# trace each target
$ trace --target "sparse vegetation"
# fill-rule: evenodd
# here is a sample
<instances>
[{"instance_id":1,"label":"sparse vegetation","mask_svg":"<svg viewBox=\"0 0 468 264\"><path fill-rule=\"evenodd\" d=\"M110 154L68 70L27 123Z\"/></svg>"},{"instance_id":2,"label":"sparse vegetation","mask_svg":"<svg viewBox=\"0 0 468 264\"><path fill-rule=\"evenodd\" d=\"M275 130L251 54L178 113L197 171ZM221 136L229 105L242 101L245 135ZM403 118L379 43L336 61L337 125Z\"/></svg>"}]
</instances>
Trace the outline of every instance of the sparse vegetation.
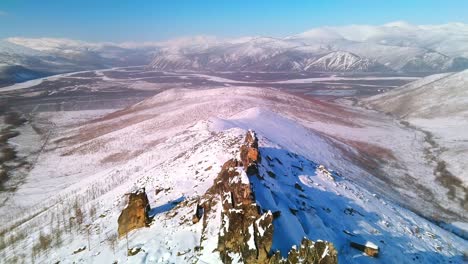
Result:
<instances>
[{"instance_id":1,"label":"sparse vegetation","mask_svg":"<svg viewBox=\"0 0 468 264\"><path fill-rule=\"evenodd\" d=\"M9 125L11 125L17 127L25 123L27 120L18 113L16 112L9 112L4 115L4 122Z\"/></svg>"},{"instance_id":2,"label":"sparse vegetation","mask_svg":"<svg viewBox=\"0 0 468 264\"><path fill-rule=\"evenodd\" d=\"M76 223L77 223L80 227L83 222L84 216L83 211L81 209L80 204L79 206L78 201L75 201L75 203L73 207L75 216Z\"/></svg>"},{"instance_id":3,"label":"sparse vegetation","mask_svg":"<svg viewBox=\"0 0 468 264\"><path fill-rule=\"evenodd\" d=\"M41 230L37 241L33 246L32 249L32 258L35 259L40 253L45 251L51 247L53 240L52 235L50 235L44 234Z\"/></svg>"},{"instance_id":4,"label":"sparse vegetation","mask_svg":"<svg viewBox=\"0 0 468 264\"><path fill-rule=\"evenodd\" d=\"M16 152L13 148L9 147L5 147L1 149L0 154L0 163L3 163L12 160L16 158Z\"/></svg>"}]
</instances>

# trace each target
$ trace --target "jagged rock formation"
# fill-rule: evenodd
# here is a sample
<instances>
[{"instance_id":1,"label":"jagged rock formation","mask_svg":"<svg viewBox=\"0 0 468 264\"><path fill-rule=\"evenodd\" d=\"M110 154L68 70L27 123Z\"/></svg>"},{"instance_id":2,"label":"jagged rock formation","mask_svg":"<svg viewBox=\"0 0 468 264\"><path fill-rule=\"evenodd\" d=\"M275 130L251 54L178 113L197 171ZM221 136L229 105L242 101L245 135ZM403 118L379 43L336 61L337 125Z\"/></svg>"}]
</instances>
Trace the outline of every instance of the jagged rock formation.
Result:
<instances>
[{"instance_id":1,"label":"jagged rock formation","mask_svg":"<svg viewBox=\"0 0 468 264\"><path fill-rule=\"evenodd\" d=\"M299 249L295 248L291 249L288 255L287 259L282 258L278 251L271 258L269 264L289 263L298 263L329 264L338 263L337 252L332 243L323 241L318 241L314 242L306 238L304 238L301 243Z\"/></svg>"},{"instance_id":2,"label":"jagged rock formation","mask_svg":"<svg viewBox=\"0 0 468 264\"><path fill-rule=\"evenodd\" d=\"M258 177L258 163L260 159L260 154L258 148L258 139L253 131L248 131L244 143L240 149L240 155L241 161L234 159L229 160L224 164L213 185L206 193L202 203L203 211L208 213L216 202L215 197L220 197L222 208L221 217L222 221L219 234L217 250L219 251L221 259L225 264L240 261L246 263L337 263L337 253L332 244L328 242L314 242L304 238L299 249L292 248L287 258L283 258L279 252L271 254L274 227L273 223L274 215L270 210L265 212L256 204L255 196L250 185L249 177ZM198 204L193 223L197 223L201 217L198 213L202 210ZM204 229L207 224L204 220Z\"/></svg>"},{"instance_id":3,"label":"jagged rock formation","mask_svg":"<svg viewBox=\"0 0 468 264\"><path fill-rule=\"evenodd\" d=\"M257 165L260 160L260 156L258 150L258 140L254 131L249 131L246 136L244 143L245 144L241 146L240 151L240 156L244 169L249 175L252 174L258 173L258 170Z\"/></svg>"},{"instance_id":4,"label":"jagged rock formation","mask_svg":"<svg viewBox=\"0 0 468 264\"><path fill-rule=\"evenodd\" d=\"M127 206L121 213L118 219L118 231L119 237L123 236L132 230L139 228L148 226L150 222L149 212L150 208L149 201L144 188L135 192L127 194L128 196L128 202Z\"/></svg>"},{"instance_id":5,"label":"jagged rock formation","mask_svg":"<svg viewBox=\"0 0 468 264\"><path fill-rule=\"evenodd\" d=\"M273 218L271 213L260 214L260 208L255 204L255 200L248 181L240 177L246 177L245 173L236 167L241 164L234 160L231 160L226 163L218 177L221 180L215 183L215 188L219 190L222 195L222 202L223 210L222 217L223 221L218 243L218 249L221 255L221 259L226 263L231 263L231 253L238 253L246 263L252 263L259 262L266 259L271 246L273 231L272 222Z\"/></svg>"}]
</instances>

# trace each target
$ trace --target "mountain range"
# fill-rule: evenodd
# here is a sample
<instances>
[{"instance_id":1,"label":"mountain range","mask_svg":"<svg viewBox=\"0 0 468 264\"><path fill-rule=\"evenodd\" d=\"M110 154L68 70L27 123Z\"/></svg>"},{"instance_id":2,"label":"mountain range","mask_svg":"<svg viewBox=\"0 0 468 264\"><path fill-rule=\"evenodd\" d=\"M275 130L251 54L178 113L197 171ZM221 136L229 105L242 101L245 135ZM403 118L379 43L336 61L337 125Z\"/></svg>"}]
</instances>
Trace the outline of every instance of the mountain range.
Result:
<instances>
[{"instance_id":1,"label":"mountain range","mask_svg":"<svg viewBox=\"0 0 468 264\"><path fill-rule=\"evenodd\" d=\"M457 71L468 68L468 25L460 23L437 25L413 25L403 22L395 22L379 26L355 25L339 27L325 27L317 28L295 35L282 38L260 37L246 37L230 39L202 36L183 38L157 42L139 43L94 43L64 39L43 38L35 39L14 37L0 41L0 86L52 74L88 69L99 69L119 66L148 65L151 69L167 71L248 71L285 72L363 72L424 74Z\"/></svg>"},{"instance_id":2,"label":"mountain range","mask_svg":"<svg viewBox=\"0 0 468 264\"><path fill-rule=\"evenodd\" d=\"M162 70L215 70L238 71L314 71L337 72L390 72L413 73L428 73L454 71L468 68L468 50L465 44L468 39L468 26L464 24L451 24L427 26L417 26L402 22L396 22L378 26L372 26L354 25L342 27L326 27L318 28L299 34L283 38L256 37L222 41L218 39L208 38L187 39L183 41L173 42L168 47L162 46L150 65L155 69Z\"/></svg>"},{"instance_id":3,"label":"mountain range","mask_svg":"<svg viewBox=\"0 0 468 264\"><path fill-rule=\"evenodd\" d=\"M45 76L68 72L80 71L94 69L100 69L123 66L145 65L151 61L151 56L153 49L145 46L132 47L128 47L124 44L100 43L92 43L63 39L42 38L38 39L16 38L9 38L4 40L0 40L0 86L20 82Z\"/></svg>"},{"instance_id":4,"label":"mountain range","mask_svg":"<svg viewBox=\"0 0 468 264\"><path fill-rule=\"evenodd\" d=\"M415 26L402 21L378 26L358 25L318 28L285 38L249 37L230 39L201 36L149 43L98 43L52 38L10 38L0 41L0 88L0 128L0 260L6 263L317 263L466 263L468 259L468 107L468 25L459 23Z\"/></svg>"}]
</instances>

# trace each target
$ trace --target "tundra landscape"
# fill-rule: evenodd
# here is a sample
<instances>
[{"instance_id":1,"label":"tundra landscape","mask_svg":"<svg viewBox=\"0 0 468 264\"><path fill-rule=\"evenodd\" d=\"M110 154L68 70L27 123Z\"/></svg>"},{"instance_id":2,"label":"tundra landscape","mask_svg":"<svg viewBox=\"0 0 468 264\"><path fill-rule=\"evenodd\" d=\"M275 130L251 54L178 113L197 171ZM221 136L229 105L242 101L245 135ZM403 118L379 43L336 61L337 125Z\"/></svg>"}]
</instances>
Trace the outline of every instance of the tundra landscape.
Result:
<instances>
[{"instance_id":1,"label":"tundra landscape","mask_svg":"<svg viewBox=\"0 0 468 264\"><path fill-rule=\"evenodd\" d=\"M466 263L468 257L468 24L454 23L419 25L398 21L377 25L319 26L301 33L278 37L214 37L202 36L175 38L153 42L99 42L74 40L70 38L6 37L0 43L0 263Z\"/></svg>"}]
</instances>

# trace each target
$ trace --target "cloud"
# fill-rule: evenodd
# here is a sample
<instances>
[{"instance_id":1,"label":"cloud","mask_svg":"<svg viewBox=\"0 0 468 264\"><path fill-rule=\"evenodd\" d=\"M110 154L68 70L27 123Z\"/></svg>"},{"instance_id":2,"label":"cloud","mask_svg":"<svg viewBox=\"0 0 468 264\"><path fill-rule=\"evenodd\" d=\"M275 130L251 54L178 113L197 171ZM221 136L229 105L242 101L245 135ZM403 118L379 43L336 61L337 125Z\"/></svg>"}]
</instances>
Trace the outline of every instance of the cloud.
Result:
<instances>
[{"instance_id":1,"label":"cloud","mask_svg":"<svg viewBox=\"0 0 468 264\"><path fill-rule=\"evenodd\" d=\"M9 14L7 12L0 10L0 17L6 16Z\"/></svg>"}]
</instances>

